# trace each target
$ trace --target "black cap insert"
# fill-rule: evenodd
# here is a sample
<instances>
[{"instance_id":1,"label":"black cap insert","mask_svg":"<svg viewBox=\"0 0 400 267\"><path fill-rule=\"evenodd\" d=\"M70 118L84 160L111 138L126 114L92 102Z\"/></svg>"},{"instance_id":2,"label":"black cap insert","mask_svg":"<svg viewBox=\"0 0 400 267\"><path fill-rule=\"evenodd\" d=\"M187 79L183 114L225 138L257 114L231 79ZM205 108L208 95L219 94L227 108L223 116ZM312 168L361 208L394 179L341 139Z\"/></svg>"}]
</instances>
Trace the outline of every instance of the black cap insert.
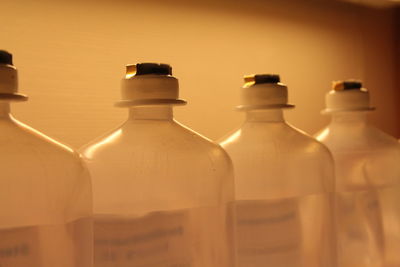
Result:
<instances>
[{"instance_id":1,"label":"black cap insert","mask_svg":"<svg viewBox=\"0 0 400 267\"><path fill-rule=\"evenodd\" d=\"M159 75L172 75L172 68L171 66L167 64L155 63L140 63L136 64L136 74L134 75L144 75L148 74Z\"/></svg>"},{"instance_id":2,"label":"black cap insert","mask_svg":"<svg viewBox=\"0 0 400 267\"><path fill-rule=\"evenodd\" d=\"M4 50L0 50L0 64L4 64L13 65L12 56L13 55L8 52Z\"/></svg>"},{"instance_id":3,"label":"black cap insert","mask_svg":"<svg viewBox=\"0 0 400 267\"><path fill-rule=\"evenodd\" d=\"M332 84L332 89L336 91L356 90L360 90L362 87L362 82L358 80L347 80L343 81L334 81Z\"/></svg>"},{"instance_id":4,"label":"black cap insert","mask_svg":"<svg viewBox=\"0 0 400 267\"><path fill-rule=\"evenodd\" d=\"M280 82L280 76L276 74L257 74L253 75L248 75L244 76L244 79L246 83L250 83L249 82L256 84L276 84Z\"/></svg>"},{"instance_id":5,"label":"black cap insert","mask_svg":"<svg viewBox=\"0 0 400 267\"><path fill-rule=\"evenodd\" d=\"M362 87L362 83L360 81L352 80L347 80L349 81L344 81L343 84L343 90L347 90L360 89Z\"/></svg>"},{"instance_id":6,"label":"black cap insert","mask_svg":"<svg viewBox=\"0 0 400 267\"><path fill-rule=\"evenodd\" d=\"M255 82L256 84L271 83L273 84L281 82L280 81L280 76L276 74L258 74L254 76Z\"/></svg>"}]
</instances>

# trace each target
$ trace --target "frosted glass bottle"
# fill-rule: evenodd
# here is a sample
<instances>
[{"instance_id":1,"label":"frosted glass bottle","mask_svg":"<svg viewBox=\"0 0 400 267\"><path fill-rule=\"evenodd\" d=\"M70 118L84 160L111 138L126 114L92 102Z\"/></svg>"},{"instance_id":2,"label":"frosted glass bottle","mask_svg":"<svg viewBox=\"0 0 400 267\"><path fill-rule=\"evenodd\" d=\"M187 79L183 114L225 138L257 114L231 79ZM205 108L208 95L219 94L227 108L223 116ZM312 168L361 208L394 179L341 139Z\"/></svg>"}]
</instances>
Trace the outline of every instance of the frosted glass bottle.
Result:
<instances>
[{"instance_id":1,"label":"frosted glass bottle","mask_svg":"<svg viewBox=\"0 0 400 267\"><path fill-rule=\"evenodd\" d=\"M283 109L295 107L287 103L287 87L281 83L278 75L254 75L245 77L245 84L241 92L242 105L237 108L246 113L246 119L240 128L221 142L233 161L235 173L236 203L236 227L238 267L263 267L267 266L280 267L326 267L335 266L332 215L333 165L330 153L327 148L309 136L288 124L283 117Z\"/></svg>"},{"instance_id":2,"label":"frosted glass bottle","mask_svg":"<svg viewBox=\"0 0 400 267\"><path fill-rule=\"evenodd\" d=\"M185 101L178 99L178 80L171 75L171 66L163 64L144 63L135 65L128 65L126 76L122 83L122 99L116 105L129 108L129 117L121 126L81 148L93 178L95 223L95 267L122 267L151 266L170 267L174 266L187 267L225 267L232 266L233 259L232 228L233 174L230 160L221 147L175 121L173 117L173 105L185 105Z\"/></svg>"},{"instance_id":3,"label":"frosted glass bottle","mask_svg":"<svg viewBox=\"0 0 400 267\"><path fill-rule=\"evenodd\" d=\"M369 92L363 88L360 82L350 81L334 83L334 89L326 95L326 113L330 114L332 118L330 124L317 135L318 140L326 144L332 153L336 164L336 196L337 236L339 267L396 267L400 265L400 147L396 139L375 128L367 122L367 113L374 109L370 107L369 98Z\"/></svg>"},{"instance_id":4,"label":"frosted glass bottle","mask_svg":"<svg viewBox=\"0 0 400 267\"><path fill-rule=\"evenodd\" d=\"M27 100L26 96L17 93L17 70L12 64L12 55L4 51L0 51L0 267L92 267L92 235L91 206L92 200L90 179L78 153L20 122L13 117L10 110L10 103Z\"/></svg>"}]
</instances>

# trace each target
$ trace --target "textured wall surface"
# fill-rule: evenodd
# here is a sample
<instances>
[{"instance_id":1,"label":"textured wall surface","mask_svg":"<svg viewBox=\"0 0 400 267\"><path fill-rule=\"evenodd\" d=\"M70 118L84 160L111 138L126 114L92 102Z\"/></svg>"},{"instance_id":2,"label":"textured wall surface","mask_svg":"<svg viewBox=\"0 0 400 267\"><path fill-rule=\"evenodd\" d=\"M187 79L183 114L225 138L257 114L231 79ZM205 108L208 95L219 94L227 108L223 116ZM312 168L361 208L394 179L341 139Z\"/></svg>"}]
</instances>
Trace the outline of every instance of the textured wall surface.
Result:
<instances>
[{"instance_id":1,"label":"textured wall surface","mask_svg":"<svg viewBox=\"0 0 400 267\"><path fill-rule=\"evenodd\" d=\"M379 109L370 117L374 124L393 135L400 136L398 101L400 96L396 89L394 14L391 10L361 8L346 4L327 1L278 0L272 1L183 1L177 0L115 1L91 0L39 1L22 0L2 2L2 17L0 43L2 48L13 52L20 76L20 91L30 96L30 101L12 106L16 117L51 136L76 148L124 121L127 111L112 106L119 96L120 80L123 76L125 64L146 61L172 63L174 73L180 80L182 97L188 100L189 106L176 108L177 119L210 138L217 139L240 125L243 115L232 110L239 102L239 92L243 74L272 72L281 74L282 81L289 85L290 101L298 106L287 114L287 118L294 125L310 133L316 132L328 122L328 118L319 114L324 105L324 95L330 88L331 80L350 78L364 79L366 87L370 89L374 105Z\"/></svg>"}]
</instances>

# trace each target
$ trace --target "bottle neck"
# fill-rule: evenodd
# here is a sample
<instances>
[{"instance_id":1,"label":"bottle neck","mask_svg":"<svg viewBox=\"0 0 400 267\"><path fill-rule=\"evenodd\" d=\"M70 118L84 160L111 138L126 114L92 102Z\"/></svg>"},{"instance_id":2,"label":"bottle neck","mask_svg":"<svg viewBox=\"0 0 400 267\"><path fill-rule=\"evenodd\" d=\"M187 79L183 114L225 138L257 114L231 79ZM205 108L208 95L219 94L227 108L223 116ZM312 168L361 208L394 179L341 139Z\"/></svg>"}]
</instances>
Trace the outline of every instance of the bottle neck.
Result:
<instances>
[{"instance_id":1,"label":"bottle neck","mask_svg":"<svg viewBox=\"0 0 400 267\"><path fill-rule=\"evenodd\" d=\"M359 111L354 111L352 112L345 112L333 113L332 116L331 122L331 126L346 127L363 127L367 125L367 112Z\"/></svg>"},{"instance_id":2,"label":"bottle neck","mask_svg":"<svg viewBox=\"0 0 400 267\"><path fill-rule=\"evenodd\" d=\"M11 117L11 113L10 104L11 103L7 102L0 101L0 119L7 119Z\"/></svg>"},{"instance_id":3,"label":"bottle neck","mask_svg":"<svg viewBox=\"0 0 400 267\"><path fill-rule=\"evenodd\" d=\"M251 110L246 112L246 122L284 122L284 117L282 109L267 109L265 110Z\"/></svg>"},{"instance_id":4,"label":"bottle neck","mask_svg":"<svg viewBox=\"0 0 400 267\"><path fill-rule=\"evenodd\" d=\"M129 119L127 120L161 120L165 121L172 120L173 118L173 110L172 106L139 106L137 107L131 107L129 110Z\"/></svg>"}]
</instances>

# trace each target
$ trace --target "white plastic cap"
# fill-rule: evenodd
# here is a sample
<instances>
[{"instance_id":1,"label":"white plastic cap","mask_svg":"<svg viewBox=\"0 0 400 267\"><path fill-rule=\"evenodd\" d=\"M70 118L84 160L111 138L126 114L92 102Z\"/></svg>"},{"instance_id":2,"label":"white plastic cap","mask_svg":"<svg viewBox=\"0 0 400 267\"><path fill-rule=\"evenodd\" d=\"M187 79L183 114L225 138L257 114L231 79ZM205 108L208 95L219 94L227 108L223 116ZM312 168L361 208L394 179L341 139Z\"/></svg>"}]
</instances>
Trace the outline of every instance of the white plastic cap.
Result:
<instances>
[{"instance_id":1,"label":"white plastic cap","mask_svg":"<svg viewBox=\"0 0 400 267\"><path fill-rule=\"evenodd\" d=\"M25 101L29 98L24 95L18 93L18 78L17 69L13 66L12 59L12 55L6 51L0 49L0 101Z\"/></svg>"},{"instance_id":2,"label":"white plastic cap","mask_svg":"<svg viewBox=\"0 0 400 267\"><path fill-rule=\"evenodd\" d=\"M239 110L272 109L292 108L295 106L288 103L288 93L287 86L282 83L280 83L280 79L279 75L269 74L248 75L244 77L245 83L241 91L241 98L242 104L236 107Z\"/></svg>"},{"instance_id":3,"label":"white plastic cap","mask_svg":"<svg viewBox=\"0 0 400 267\"><path fill-rule=\"evenodd\" d=\"M370 106L370 96L368 90L362 87L362 83L360 81L352 80L347 80L345 81L337 81L333 82L332 91L328 92L325 99L326 101L326 108L323 113L341 112L352 111L370 111L376 108Z\"/></svg>"},{"instance_id":4,"label":"white plastic cap","mask_svg":"<svg viewBox=\"0 0 400 267\"><path fill-rule=\"evenodd\" d=\"M186 101L179 99L179 87L178 80L172 76L172 70L170 66L166 64L148 63L141 63L134 65L127 65L125 78L122 81L121 93L122 99L116 103L116 106L122 107L156 105L185 105Z\"/></svg>"}]
</instances>

